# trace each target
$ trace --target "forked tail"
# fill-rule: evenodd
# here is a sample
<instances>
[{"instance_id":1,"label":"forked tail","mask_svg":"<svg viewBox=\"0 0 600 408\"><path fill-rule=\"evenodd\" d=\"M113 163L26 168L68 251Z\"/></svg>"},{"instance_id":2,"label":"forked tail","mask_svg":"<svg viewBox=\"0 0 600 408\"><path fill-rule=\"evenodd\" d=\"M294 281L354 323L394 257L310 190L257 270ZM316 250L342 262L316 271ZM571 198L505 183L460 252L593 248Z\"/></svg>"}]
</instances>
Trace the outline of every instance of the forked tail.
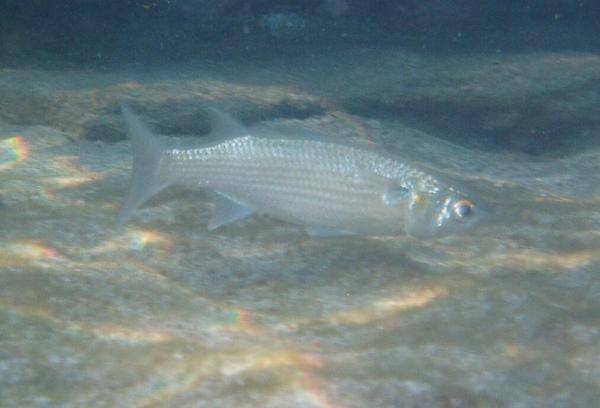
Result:
<instances>
[{"instance_id":1,"label":"forked tail","mask_svg":"<svg viewBox=\"0 0 600 408\"><path fill-rule=\"evenodd\" d=\"M141 205L152 196L167 187L168 183L160 180L159 167L164 148L156 135L144 125L141 121L125 103L120 103L121 110L132 145L133 151L133 167L129 191L117 217L118 224L123 224L129 220L134 210Z\"/></svg>"}]
</instances>

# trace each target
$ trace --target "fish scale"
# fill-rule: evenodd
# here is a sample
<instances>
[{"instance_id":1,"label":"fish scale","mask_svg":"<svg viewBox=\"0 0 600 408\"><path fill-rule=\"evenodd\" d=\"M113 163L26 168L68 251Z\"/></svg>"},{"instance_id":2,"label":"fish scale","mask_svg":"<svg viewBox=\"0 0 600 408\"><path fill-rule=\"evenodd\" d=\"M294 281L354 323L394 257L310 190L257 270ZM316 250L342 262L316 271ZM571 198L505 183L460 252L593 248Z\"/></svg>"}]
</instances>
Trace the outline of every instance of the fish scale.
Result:
<instances>
[{"instance_id":1,"label":"fish scale","mask_svg":"<svg viewBox=\"0 0 600 408\"><path fill-rule=\"evenodd\" d=\"M159 176L167 182L201 186L218 191L239 203L279 217L314 225L334 228L343 223L342 231L361 232L365 229L383 231L399 231L403 228L404 212L384 204L381 197L392 181L404 184L410 184L409 180L391 179L390 174L411 175L402 164L391 170L390 163L376 163L389 160L381 158L371 152L319 141L272 139L245 136L202 149L165 151L165 172ZM384 169L388 172L384 175L373 172L374 168ZM394 213L397 225L390 224L390 213ZM365 208L371 209L371 215L365 219Z\"/></svg>"}]
</instances>

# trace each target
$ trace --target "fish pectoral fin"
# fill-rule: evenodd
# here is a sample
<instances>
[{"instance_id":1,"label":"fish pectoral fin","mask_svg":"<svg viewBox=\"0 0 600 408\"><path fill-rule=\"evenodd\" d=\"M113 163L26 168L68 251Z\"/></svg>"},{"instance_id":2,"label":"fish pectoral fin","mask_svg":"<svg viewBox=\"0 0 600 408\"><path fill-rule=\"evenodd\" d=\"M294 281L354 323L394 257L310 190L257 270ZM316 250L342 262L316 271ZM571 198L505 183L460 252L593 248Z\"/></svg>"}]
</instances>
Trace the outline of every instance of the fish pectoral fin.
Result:
<instances>
[{"instance_id":1,"label":"fish pectoral fin","mask_svg":"<svg viewBox=\"0 0 600 408\"><path fill-rule=\"evenodd\" d=\"M362 184L366 183L383 189L383 192L381 196L382 201L389 207L394 207L410 198L411 194L411 190L407 187L402 185L396 180L385 177L370 171L355 171L352 175L353 180L358 183Z\"/></svg>"},{"instance_id":2,"label":"fish pectoral fin","mask_svg":"<svg viewBox=\"0 0 600 408\"><path fill-rule=\"evenodd\" d=\"M214 212L208 226L208 230L213 230L224 225L229 224L247 217L253 214L254 210L242 204L219 192L214 192L213 196L215 207Z\"/></svg>"},{"instance_id":3,"label":"fish pectoral fin","mask_svg":"<svg viewBox=\"0 0 600 408\"><path fill-rule=\"evenodd\" d=\"M328 227L320 226L309 226L305 227L305 231L309 236L317 238L330 238L344 236L354 235L353 233Z\"/></svg>"},{"instance_id":4,"label":"fish pectoral fin","mask_svg":"<svg viewBox=\"0 0 600 408\"><path fill-rule=\"evenodd\" d=\"M407 199L411 196L410 190L406 187L393 184L389 186L383 194L382 199L387 206L394 207Z\"/></svg>"}]
</instances>

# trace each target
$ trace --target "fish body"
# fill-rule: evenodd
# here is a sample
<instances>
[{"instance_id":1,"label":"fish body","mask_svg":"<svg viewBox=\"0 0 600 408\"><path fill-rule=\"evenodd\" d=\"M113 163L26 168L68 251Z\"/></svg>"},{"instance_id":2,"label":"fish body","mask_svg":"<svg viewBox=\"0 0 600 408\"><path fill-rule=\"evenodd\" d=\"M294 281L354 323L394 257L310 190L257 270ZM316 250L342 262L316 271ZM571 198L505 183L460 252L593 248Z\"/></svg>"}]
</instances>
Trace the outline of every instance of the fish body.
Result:
<instances>
[{"instance_id":1,"label":"fish body","mask_svg":"<svg viewBox=\"0 0 600 408\"><path fill-rule=\"evenodd\" d=\"M210 110L214 122L213 131L222 139L206 147L185 149L165 149L128 107L121 106L134 148L134 166L131 190L119 217L120 221L127 221L133 211L148 198L167 186L177 184L206 189L215 192L216 210L208 228L213 229L257 212L268 214L274 218L303 226L312 235L325 236L350 234L369 235L395 235L407 233L419 237L441 236L472 225L479 217L479 210L474 202L453 186L449 186L434 176L401 161L370 150L320 140L261 137L251 135L246 129L221 112Z\"/></svg>"}]
</instances>

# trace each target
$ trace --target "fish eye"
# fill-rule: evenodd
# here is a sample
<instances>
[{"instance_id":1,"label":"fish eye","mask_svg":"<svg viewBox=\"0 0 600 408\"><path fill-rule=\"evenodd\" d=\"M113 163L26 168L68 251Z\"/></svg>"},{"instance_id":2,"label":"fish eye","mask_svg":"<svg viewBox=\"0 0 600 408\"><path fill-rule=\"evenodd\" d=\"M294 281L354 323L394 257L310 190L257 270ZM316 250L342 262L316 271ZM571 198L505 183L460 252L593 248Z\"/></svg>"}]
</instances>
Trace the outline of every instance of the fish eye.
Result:
<instances>
[{"instance_id":1,"label":"fish eye","mask_svg":"<svg viewBox=\"0 0 600 408\"><path fill-rule=\"evenodd\" d=\"M453 204L453 210L455 215L460 219L466 218L467 217L472 214L474 208L474 204L469 200L465 199L462 199Z\"/></svg>"}]
</instances>

